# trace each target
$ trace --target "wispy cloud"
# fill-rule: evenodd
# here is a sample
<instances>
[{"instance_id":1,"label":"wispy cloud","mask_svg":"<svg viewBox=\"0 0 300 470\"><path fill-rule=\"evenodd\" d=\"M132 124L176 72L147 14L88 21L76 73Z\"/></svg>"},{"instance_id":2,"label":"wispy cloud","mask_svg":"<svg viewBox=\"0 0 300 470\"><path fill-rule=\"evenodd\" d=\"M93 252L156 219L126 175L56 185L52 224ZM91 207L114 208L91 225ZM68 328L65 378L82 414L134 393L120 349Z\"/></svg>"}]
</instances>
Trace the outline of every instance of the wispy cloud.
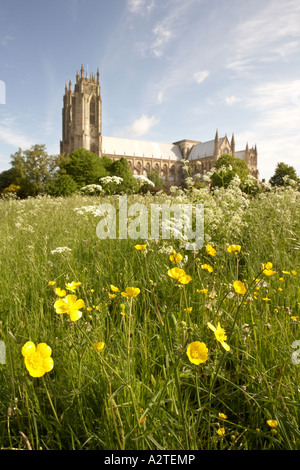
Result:
<instances>
[{"instance_id":1,"label":"wispy cloud","mask_svg":"<svg viewBox=\"0 0 300 470\"><path fill-rule=\"evenodd\" d=\"M35 144L34 143L30 138L23 134L18 132L15 128L4 125L0 122L0 142L11 145L17 148L19 147L24 148L28 148Z\"/></svg>"},{"instance_id":2,"label":"wispy cloud","mask_svg":"<svg viewBox=\"0 0 300 470\"><path fill-rule=\"evenodd\" d=\"M238 97L234 95L229 96L225 97L225 103L230 106L234 105L236 103L241 101L241 98Z\"/></svg>"},{"instance_id":3,"label":"wispy cloud","mask_svg":"<svg viewBox=\"0 0 300 470\"><path fill-rule=\"evenodd\" d=\"M127 6L130 12L136 14L143 14L148 13L153 9L155 4L154 0L127 0Z\"/></svg>"},{"instance_id":4,"label":"wispy cloud","mask_svg":"<svg viewBox=\"0 0 300 470\"><path fill-rule=\"evenodd\" d=\"M251 17L239 23L232 37L231 49L234 53L230 53L227 60L227 68L231 69L239 75L259 67L262 62L275 61L299 53L300 23L300 5L298 0L287 0L283 2L280 0L269 0L262 8L256 9Z\"/></svg>"},{"instance_id":5,"label":"wispy cloud","mask_svg":"<svg viewBox=\"0 0 300 470\"><path fill-rule=\"evenodd\" d=\"M141 118L136 119L133 123L126 131L126 135L131 137L136 138L146 135L152 127L158 124L159 120L154 116L148 116L144 114L140 117Z\"/></svg>"},{"instance_id":6,"label":"wispy cloud","mask_svg":"<svg viewBox=\"0 0 300 470\"><path fill-rule=\"evenodd\" d=\"M210 72L207 70L203 70L205 71L201 71L194 73L194 78L197 83L200 84L209 76Z\"/></svg>"}]
</instances>

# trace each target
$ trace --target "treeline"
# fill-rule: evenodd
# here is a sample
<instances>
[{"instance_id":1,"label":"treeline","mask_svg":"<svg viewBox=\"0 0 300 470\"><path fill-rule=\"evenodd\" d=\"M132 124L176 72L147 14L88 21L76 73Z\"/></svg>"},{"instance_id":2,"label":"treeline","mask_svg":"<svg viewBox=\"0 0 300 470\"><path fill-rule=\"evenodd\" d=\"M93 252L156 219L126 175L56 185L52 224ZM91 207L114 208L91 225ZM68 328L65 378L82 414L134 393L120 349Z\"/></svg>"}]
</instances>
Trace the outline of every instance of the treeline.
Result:
<instances>
[{"instance_id":1,"label":"treeline","mask_svg":"<svg viewBox=\"0 0 300 470\"><path fill-rule=\"evenodd\" d=\"M147 178L152 185L161 187L163 183L155 172L149 173L141 189L141 184L133 175L125 158L114 161L104 156L100 158L96 154L82 148L75 151L68 155L64 154L53 156L48 154L44 145L35 145L24 151L20 148L15 154L11 155L11 168L0 173L0 194L15 194L20 198L34 197L40 194L47 194L51 196L68 196L85 187L101 186L101 178L109 177L117 177L118 185L111 184L108 190L130 193L148 189Z\"/></svg>"}]
</instances>

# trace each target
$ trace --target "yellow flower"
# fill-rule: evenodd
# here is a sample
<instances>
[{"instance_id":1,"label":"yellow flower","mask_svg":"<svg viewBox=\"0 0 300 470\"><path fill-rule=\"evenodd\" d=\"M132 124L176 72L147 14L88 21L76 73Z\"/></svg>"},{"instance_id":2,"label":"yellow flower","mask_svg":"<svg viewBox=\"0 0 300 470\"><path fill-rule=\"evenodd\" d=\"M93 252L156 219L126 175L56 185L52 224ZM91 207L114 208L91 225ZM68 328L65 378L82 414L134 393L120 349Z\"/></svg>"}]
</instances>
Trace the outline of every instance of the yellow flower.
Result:
<instances>
[{"instance_id":1,"label":"yellow flower","mask_svg":"<svg viewBox=\"0 0 300 470\"><path fill-rule=\"evenodd\" d=\"M136 245L135 248L137 251L144 251L146 249L147 245L147 244L143 245Z\"/></svg>"},{"instance_id":2,"label":"yellow flower","mask_svg":"<svg viewBox=\"0 0 300 470\"><path fill-rule=\"evenodd\" d=\"M32 377L42 377L46 372L50 372L54 366L54 362L51 357L52 351L51 347L44 343L39 343L36 347L33 342L29 341L24 344L22 348L22 354L24 358L24 362L27 370Z\"/></svg>"},{"instance_id":3,"label":"yellow flower","mask_svg":"<svg viewBox=\"0 0 300 470\"><path fill-rule=\"evenodd\" d=\"M239 245L230 245L227 249L228 252L233 254L239 252L240 252L241 248L241 246Z\"/></svg>"},{"instance_id":4,"label":"yellow flower","mask_svg":"<svg viewBox=\"0 0 300 470\"><path fill-rule=\"evenodd\" d=\"M219 428L217 431L218 435L223 436L225 435L225 429L223 428Z\"/></svg>"},{"instance_id":5,"label":"yellow flower","mask_svg":"<svg viewBox=\"0 0 300 470\"><path fill-rule=\"evenodd\" d=\"M90 289L90 293L94 293L94 289Z\"/></svg>"},{"instance_id":6,"label":"yellow flower","mask_svg":"<svg viewBox=\"0 0 300 470\"><path fill-rule=\"evenodd\" d=\"M186 308L185 307L184 312L191 313L193 309L193 307L188 307L190 308Z\"/></svg>"},{"instance_id":7,"label":"yellow flower","mask_svg":"<svg viewBox=\"0 0 300 470\"><path fill-rule=\"evenodd\" d=\"M115 294L108 293L109 298L113 299L114 298L118 296Z\"/></svg>"},{"instance_id":8,"label":"yellow flower","mask_svg":"<svg viewBox=\"0 0 300 470\"><path fill-rule=\"evenodd\" d=\"M208 357L208 350L204 342L195 341L195 342L190 343L187 348L187 355L191 363L198 365L207 361Z\"/></svg>"},{"instance_id":9,"label":"yellow flower","mask_svg":"<svg viewBox=\"0 0 300 470\"><path fill-rule=\"evenodd\" d=\"M227 415L223 413L219 413L219 417L222 419L227 419Z\"/></svg>"},{"instance_id":10,"label":"yellow flower","mask_svg":"<svg viewBox=\"0 0 300 470\"><path fill-rule=\"evenodd\" d=\"M183 258L183 257L180 253L176 253L175 249L174 251L173 249L170 256L170 261L174 263L175 264L179 263Z\"/></svg>"},{"instance_id":11,"label":"yellow flower","mask_svg":"<svg viewBox=\"0 0 300 470\"><path fill-rule=\"evenodd\" d=\"M83 283L79 282L72 281L71 283L66 283L66 286L67 290L72 291L70 292L75 292L76 288L80 286Z\"/></svg>"},{"instance_id":12,"label":"yellow flower","mask_svg":"<svg viewBox=\"0 0 300 470\"><path fill-rule=\"evenodd\" d=\"M290 275L290 272L288 271L282 271L283 274Z\"/></svg>"},{"instance_id":13,"label":"yellow flower","mask_svg":"<svg viewBox=\"0 0 300 470\"><path fill-rule=\"evenodd\" d=\"M298 319L300 317L298 316L291 316L291 318L293 321Z\"/></svg>"},{"instance_id":14,"label":"yellow flower","mask_svg":"<svg viewBox=\"0 0 300 470\"><path fill-rule=\"evenodd\" d=\"M214 257L216 254L216 250L209 244L207 244L206 249L207 254L209 254L209 255Z\"/></svg>"},{"instance_id":15,"label":"yellow flower","mask_svg":"<svg viewBox=\"0 0 300 470\"><path fill-rule=\"evenodd\" d=\"M211 266L207 264L203 264L202 266L201 264L201 268L208 271L209 272L213 272L213 270L212 266Z\"/></svg>"},{"instance_id":16,"label":"yellow flower","mask_svg":"<svg viewBox=\"0 0 300 470\"><path fill-rule=\"evenodd\" d=\"M272 270L273 266L274 265L270 262L266 262L268 263L262 265L263 273L264 274L267 276L271 276L275 274L277 272Z\"/></svg>"},{"instance_id":17,"label":"yellow flower","mask_svg":"<svg viewBox=\"0 0 300 470\"><path fill-rule=\"evenodd\" d=\"M119 288L113 285L110 285L110 289L114 292L118 292L119 290Z\"/></svg>"},{"instance_id":18,"label":"yellow flower","mask_svg":"<svg viewBox=\"0 0 300 470\"><path fill-rule=\"evenodd\" d=\"M268 302L272 300L268 298L262 298L263 301Z\"/></svg>"},{"instance_id":19,"label":"yellow flower","mask_svg":"<svg viewBox=\"0 0 300 470\"><path fill-rule=\"evenodd\" d=\"M126 287L125 292L121 292L121 294L123 297L132 298L136 297L140 292L140 290L139 288L131 287Z\"/></svg>"},{"instance_id":20,"label":"yellow flower","mask_svg":"<svg viewBox=\"0 0 300 470\"><path fill-rule=\"evenodd\" d=\"M217 341L221 343L222 347L227 351L228 351L230 350L230 346L226 343L227 338L225 330L222 328L221 327L219 322L218 321L217 328L213 326L209 321L207 324L207 325L214 333Z\"/></svg>"},{"instance_id":21,"label":"yellow flower","mask_svg":"<svg viewBox=\"0 0 300 470\"><path fill-rule=\"evenodd\" d=\"M177 267L176 267L174 268L173 268L168 271L168 275L172 278L177 280L182 284L186 284L190 282L192 278L186 274L184 270Z\"/></svg>"},{"instance_id":22,"label":"yellow flower","mask_svg":"<svg viewBox=\"0 0 300 470\"><path fill-rule=\"evenodd\" d=\"M297 275L297 271L295 270L290 271L292 272L292 274L296 276Z\"/></svg>"},{"instance_id":23,"label":"yellow flower","mask_svg":"<svg viewBox=\"0 0 300 470\"><path fill-rule=\"evenodd\" d=\"M239 281L234 281L233 286L236 293L243 295L245 294L247 290L243 282Z\"/></svg>"},{"instance_id":24,"label":"yellow flower","mask_svg":"<svg viewBox=\"0 0 300 470\"><path fill-rule=\"evenodd\" d=\"M60 297L62 297L66 296L66 290L62 290L61 288L56 288L55 290L55 294Z\"/></svg>"},{"instance_id":25,"label":"yellow flower","mask_svg":"<svg viewBox=\"0 0 300 470\"><path fill-rule=\"evenodd\" d=\"M104 342L96 342L98 343L94 343L93 346L96 350L100 352L104 348L105 344Z\"/></svg>"},{"instance_id":26,"label":"yellow flower","mask_svg":"<svg viewBox=\"0 0 300 470\"><path fill-rule=\"evenodd\" d=\"M91 307L87 307L87 311L92 311L93 308Z\"/></svg>"},{"instance_id":27,"label":"yellow flower","mask_svg":"<svg viewBox=\"0 0 300 470\"><path fill-rule=\"evenodd\" d=\"M278 426L278 424L277 420L267 420L267 424L271 427L274 428Z\"/></svg>"},{"instance_id":28,"label":"yellow flower","mask_svg":"<svg viewBox=\"0 0 300 470\"><path fill-rule=\"evenodd\" d=\"M56 282L57 281L49 281L48 284L50 286L54 286Z\"/></svg>"},{"instance_id":29,"label":"yellow flower","mask_svg":"<svg viewBox=\"0 0 300 470\"><path fill-rule=\"evenodd\" d=\"M278 290L280 292L284 291L283 290L283 289L279 287Z\"/></svg>"},{"instance_id":30,"label":"yellow flower","mask_svg":"<svg viewBox=\"0 0 300 470\"><path fill-rule=\"evenodd\" d=\"M81 318L82 314L83 313L79 310L85 307L85 302L81 299L77 299L76 295L67 295L64 299L59 299L55 302L54 307L56 311L56 313L61 314L67 313L70 317L71 321L76 321Z\"/></svg>"},{"instance_id":31,"label":"yellow flower","mask_svg":"<svg viewBox=\"0 0 300 470\"><path fill-rule=\"evenodd\" d=\"M208 289L197 289L197 292L200 293L206 294L208 291Z\"/></svg>"}]
</instances>

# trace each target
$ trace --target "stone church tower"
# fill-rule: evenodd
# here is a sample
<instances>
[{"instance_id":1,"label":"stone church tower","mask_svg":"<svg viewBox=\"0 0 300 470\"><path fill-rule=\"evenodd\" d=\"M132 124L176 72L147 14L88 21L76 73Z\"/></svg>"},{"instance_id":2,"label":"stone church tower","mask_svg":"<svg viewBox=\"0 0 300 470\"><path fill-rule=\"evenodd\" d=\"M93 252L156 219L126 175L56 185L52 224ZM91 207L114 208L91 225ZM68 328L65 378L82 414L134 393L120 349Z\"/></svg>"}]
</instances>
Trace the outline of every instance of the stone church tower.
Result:
<instances>
[{"instance_id":1,"label":"stone church tower","mask_svg":"<svg viewBox=\"0 0 300 470\"><path fill-rule=\"evenodd\" d=\"M78 70L76 76L76 83L73 92L71 80L69 82L69 86L65 85L65 93L63 99L62 122L63 122L62 137L60 144L60 153L70 154L73 151L79 148L85 148L100 156L102 148L102 103L100 91L99 74L99 69L96 78L94 74L84 76L84 69L81 65L80 76Z\"/></svg>"}]
</instances>

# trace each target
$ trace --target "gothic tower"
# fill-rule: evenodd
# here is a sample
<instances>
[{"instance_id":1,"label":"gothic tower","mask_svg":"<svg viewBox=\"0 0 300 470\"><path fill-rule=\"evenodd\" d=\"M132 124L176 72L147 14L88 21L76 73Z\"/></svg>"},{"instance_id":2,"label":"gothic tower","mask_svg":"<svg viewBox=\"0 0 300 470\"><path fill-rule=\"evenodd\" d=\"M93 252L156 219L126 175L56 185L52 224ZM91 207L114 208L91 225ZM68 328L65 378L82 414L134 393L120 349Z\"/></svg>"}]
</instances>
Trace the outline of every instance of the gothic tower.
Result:
<instances>
[{"instance_id":1,"label":"gothic tower","mask_svg":"<svg viewBox=\"0 0 300 470\"><path fill-rule=\"evenodd\" d=\"M63 99L62 122L62 140L60 143L60 152L68 154L79 148L85 148L100 156L102 152L102 103L100 91L99 74L99 70L97 70L97 77L93 74L84 76L84 68L81 66L80 76L77 70L76 79L76 83L73 92L71 80L69 82L69 86L65 85L65 93Z\"/></svg>"}]
</instances>

